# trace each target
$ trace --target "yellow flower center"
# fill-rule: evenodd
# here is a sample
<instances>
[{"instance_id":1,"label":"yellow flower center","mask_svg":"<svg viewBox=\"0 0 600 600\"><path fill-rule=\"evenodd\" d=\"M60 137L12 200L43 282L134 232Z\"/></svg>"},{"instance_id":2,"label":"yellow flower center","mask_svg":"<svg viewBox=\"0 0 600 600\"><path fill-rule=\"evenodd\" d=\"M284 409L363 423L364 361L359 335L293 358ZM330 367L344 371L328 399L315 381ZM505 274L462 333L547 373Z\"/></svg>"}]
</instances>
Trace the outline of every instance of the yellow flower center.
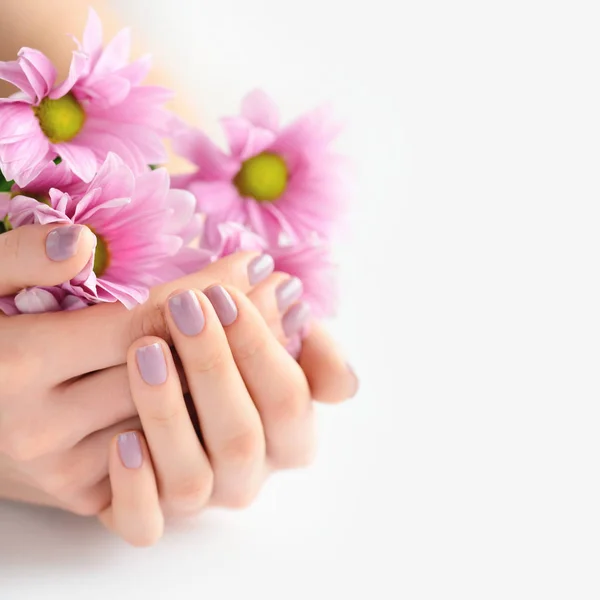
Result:
<instances>
[{"instance_id":1,"label":"yellow flower center","mask_svg":"<svg viewBox=\"0 0 600 600\"><path fill-rule=\"evenodd\" d=\"M241 169L234 179L234 183L242 196L251 197L260 202L271 202L277 200L285 191L288 180L288 170L285 161L278 155L266 152L246 160L242 165Z\"/></svg>"},{"instance_id":2,"label":"yellow flower center","mask_svg":"<svg viewBox=\"0 0 600 600\"><path fill-rule=\"evenodd\" d=\"M49 140L53 143L67 142L73 139L81 130L85 121L85 113L81 105L71 93L57 99L44 98L39 106L33 107L34 112L39 121L42 130Z\"/></svg>"},{"instance_id":3,"label":"yellow flower center","mask_svg":"<svg viewBox=\"0 0 600 600\"><path fill-rule=\"evenodd\" d=\"M108 268L110 263L110 255L107 243L103 237L98 234L92 229L92 232L96 235L97 241L94 260L93 270L97 277L102 277Z\"/></svg>"}]
</instances>

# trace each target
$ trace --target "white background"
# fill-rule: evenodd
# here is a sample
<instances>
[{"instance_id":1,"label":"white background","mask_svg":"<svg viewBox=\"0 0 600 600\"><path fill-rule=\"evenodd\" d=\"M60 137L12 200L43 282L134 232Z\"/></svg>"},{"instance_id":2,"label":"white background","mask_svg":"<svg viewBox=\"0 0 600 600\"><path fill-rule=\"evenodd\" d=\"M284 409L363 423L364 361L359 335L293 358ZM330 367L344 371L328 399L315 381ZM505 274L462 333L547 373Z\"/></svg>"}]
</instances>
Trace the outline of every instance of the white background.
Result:
<instances>
[{"instance_id":1,"label":"white background","mask_svg":"<svg viewBox=\"0 0 600 600\"><path fill-rule=\"evenodd\" d=\"M600 307L598 276L600 257L600 43L597 1L298 0L131 0L119 2L124 17L146 40L162 63L176 65L178 82L192 95L204 124L214 132L217 117L234 112L242 94L258 85L270 91L289 117L329 99L349 124L342 145L361 168L351 238L341 250L344 291L341 317L331 326L363 381L359 397L343 406L321 410L322 447L314 469L274 477L254 507L242 513L211 512L193 530L173 529L155 549L136 551L113 539L92 522L56 513L5 505L0 507L0 600L79 598L178 598L284 600L363 598L383 599L597 599L600 595L599 377Z\"/></svg>"}]
</instances>

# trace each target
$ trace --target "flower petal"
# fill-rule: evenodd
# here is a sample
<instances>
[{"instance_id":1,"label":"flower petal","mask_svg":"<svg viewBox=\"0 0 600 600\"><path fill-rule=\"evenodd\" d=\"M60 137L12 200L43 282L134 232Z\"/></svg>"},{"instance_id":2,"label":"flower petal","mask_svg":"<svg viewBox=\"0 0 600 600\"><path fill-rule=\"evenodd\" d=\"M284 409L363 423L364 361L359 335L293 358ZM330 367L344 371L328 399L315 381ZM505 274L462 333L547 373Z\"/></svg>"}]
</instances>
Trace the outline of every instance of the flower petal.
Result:
<instances>
[{"instance_id":1,"label":"flower petal","mask_svg":"<svg viewBox=\"0 0 600 600\"><path fill-rule=\"evenodd\" d=\"M242 102L241 114L255 126L274 131L277 131L279 127L279 112L277 106L274 102L267 94L260 90L254 90L245 97Z\"/></svg>"},{"instance_id":2,"label":"flower petal","mask_svg":"<svg viewBox=\"0 0 600 600\"><path fill-rule=\"evenodd\" d=\"M19 88L26 96L26 100L32 104L35 100L35 92L29 80L18 61L0 61L0 79L1 79ZM6 101L11 99L2 99Z\"/></svg>"},{"instance_id":3,"label":"flower petal","mask_svg":"<svg viewBox=\"0 0 600 600\"><path fill-rule=\"evenodd\" d=\"M79 79L85 72L89 65L89 57L77 50L73 52L69 72L67 78L50 92L49 97L53 99L59 98L70 92Z\"/></svg>"},{"instance_id":4,"label":"flower petal","mask_svg":"<svg viewBox=\"0 0 600 600\"><path fill-rule=\"evenodd\" d=\"M54 84L56 79L56 70L52 63L41 51L25 47L18 52L20 66L27 77L33 88L37 98L37 103L48 95Z\"/></svg>"},{"instance_id":5,"label":"flower petal","mask_svg":"<svg viewBox=\"0 0 600 600\"><path fill-rule=\"evenodd\" d=\"M26 314L32 314L61 311L60 304L56 297L48 290L36 287L23 290L16 295L14 301L16 306L21 313Z\"/></svg>"},{"instance_id":6,"label":"flower petal","mask_svg":"<svg viewBox=\"0 0 600 600\"><path fill-rule=\"evenodd\" d=\"M202 132L193 128L187 128L176 133L173 139L173 147L174 151L200 167L200 174L203 179L232 179L240 168L239 162L226 155Z\"/></svg>"},{"instance_id":7,"label":"flower petal","mask_svg":"<svg viewBox=\"0 0 600 600\"><path fill-rule=\"evenodd\" d=\"M92 180L97 170L97 160L92 150L88 147L71 142L55 144L53 146L58 155L65 161L74 174L87 183Z\"/></svg>"}]
</instances>

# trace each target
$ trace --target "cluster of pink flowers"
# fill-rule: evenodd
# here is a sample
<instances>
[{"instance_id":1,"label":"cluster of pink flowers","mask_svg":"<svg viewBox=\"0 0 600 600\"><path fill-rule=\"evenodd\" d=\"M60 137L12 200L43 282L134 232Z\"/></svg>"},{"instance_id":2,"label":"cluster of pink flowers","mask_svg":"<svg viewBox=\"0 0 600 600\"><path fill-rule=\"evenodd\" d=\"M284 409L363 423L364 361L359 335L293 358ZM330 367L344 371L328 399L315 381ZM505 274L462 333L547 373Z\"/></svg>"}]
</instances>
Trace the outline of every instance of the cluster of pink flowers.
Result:
<instances>
[{"instance_id":1,"label":"cluster of pink flowers","mask_svg":"<svg viewBox=\"0 0 600 600\"><path fill-rule=\"evenodd\" d=\"M52 288L27 288L11 298L0 298L0 310L8 314L78 309L99 302L120 302L129 307L145 301L152 286L198 270L211 261L240 250L258 250L273 255L277 269L302 279L305 297L316 316L331 315L335 305L334 269L330 251L332 236L339 227L344 205L345 162L330 149L338 130L328 110L316 110L286 126L280 126L278 110L270 98L258 90L245 97L240 116L222 120L229 148L225 153L201 131L178 120L163 106L172 94L168 90L141 84L151 67L148 57L129 63L129 30L124 30L103 47L101 23L92 9L81 43L77 42L67 79L58 84L56 70L47 57L35 49L23 48L14 62L0 62L0 78L19 88L17 92L0 102L0 220L6 230L32 224L64 223L86 225L96 236L96 248L84 270L72 280ZM171 138L174 150L197 166L195 172L170 178L165 168L154 168L167 160L164 139Z\"/></svg>"}]
</instances>

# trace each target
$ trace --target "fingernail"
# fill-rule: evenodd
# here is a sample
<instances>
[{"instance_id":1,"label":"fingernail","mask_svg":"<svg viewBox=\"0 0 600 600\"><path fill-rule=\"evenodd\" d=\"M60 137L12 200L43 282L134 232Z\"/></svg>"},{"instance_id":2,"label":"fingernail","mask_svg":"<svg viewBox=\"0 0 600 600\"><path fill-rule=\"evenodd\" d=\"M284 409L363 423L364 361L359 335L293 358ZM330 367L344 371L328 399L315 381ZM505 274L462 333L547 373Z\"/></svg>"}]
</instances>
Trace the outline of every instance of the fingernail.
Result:
<instances>
[{"instance_id":1,"label":"fingernail","mask_svg":"<svg viewBox=\"0 0 600 600\"><path fill-rule=\"evenodd\" d=\"M221 286L217 285L211 287L204 291L205 294L213 306L222 325L225 326L231 325L237 318L238 312L236 305L229 293Z\"/></svg>"},{"instance_id":2,"label":"fingernail","mask_svg":"<svg viewBox=\"0 0 600 600\"><path fill-rule=\"evenodd\" d=\"M141 444L138 432L131 431L119 435L117 442L119 456L125 468L130 469L137 469L142 466L143 456Z\"/></svg>"},{"instance_id":3,"label":"fingernail","mask_svg":"<svg viewBox=\"0 0 600 600\"><path fill-rule=\"evenodd\" d=\"M63 261L73 257L76 253L79 239L84 228L79 225L70 225L56 228L49 233L46 239L46 252L48 257L53 261Z\"/></svg>"},{"instance_id":4,"label":"fingernail","mask_svg":"<svg viewBox=\"0 0 600 600\"><path fill-rule=\"evenodd\" d=\"M165 383L167 376L167 367L163 351L159 343L155 343L144 347L141 347L136 350L136 360L141 377L147 384L155 386Z\"/></svg>"},{"instance_id":5,"label":"fingernail","mask_svg":"<svg viewBox=\"0 0 600 600\"><path fill-rule=\"evenodd\" d=\"M168 302L171 315L180 332L188 336L198 335L204 329L205 320L200 303L196 295L193 291L189 290L171 297Z\"/></svg>"},{"instance_id":6,"label":"fingernail","mask_svg":"<svg viewBox=\"0 0 600 600\"><path fill-rule=\"evenodd\" d=\"M360 386L360 382L353 368L346 362L346 366L350 375L352 379L352 385L351 392L349 398L353 398L358 392Z\"/></svg>"},{"instance_id":7,"label":"fingernail","mask_svg":"<svg viewBox=\"0 0 600 600\"><path fill-rule=\"evenodd\" d=\"M303 285L301 280L296 277L292 277L279 285L276 289L276 297L279 311L283 313L284 311L301 297L303 292Z\"/></svg>"},{"instance_id":8,"label":"fingernail","mask_svg":"<svg viewBox=\"0 0 600 600\"><path fill-rule=\"evenodd\" d=\"M248 277L250 285L253 286L267 278L274 270L274 260L269 254L264 254L253 259L248 266Z\"/></svg>"},{"instance_id":9,"label":"fingernail","mask_svg":"<svg viewBox=\"0 0 600 600\"><path fill-rule=\"evenodd\" d=\"M283 331L287 337L290 337L302 329L307 322L310 316L310 306L305 302L300 302L289 309L283 317L282 322Z\"/></svg>"}]
</instances>

